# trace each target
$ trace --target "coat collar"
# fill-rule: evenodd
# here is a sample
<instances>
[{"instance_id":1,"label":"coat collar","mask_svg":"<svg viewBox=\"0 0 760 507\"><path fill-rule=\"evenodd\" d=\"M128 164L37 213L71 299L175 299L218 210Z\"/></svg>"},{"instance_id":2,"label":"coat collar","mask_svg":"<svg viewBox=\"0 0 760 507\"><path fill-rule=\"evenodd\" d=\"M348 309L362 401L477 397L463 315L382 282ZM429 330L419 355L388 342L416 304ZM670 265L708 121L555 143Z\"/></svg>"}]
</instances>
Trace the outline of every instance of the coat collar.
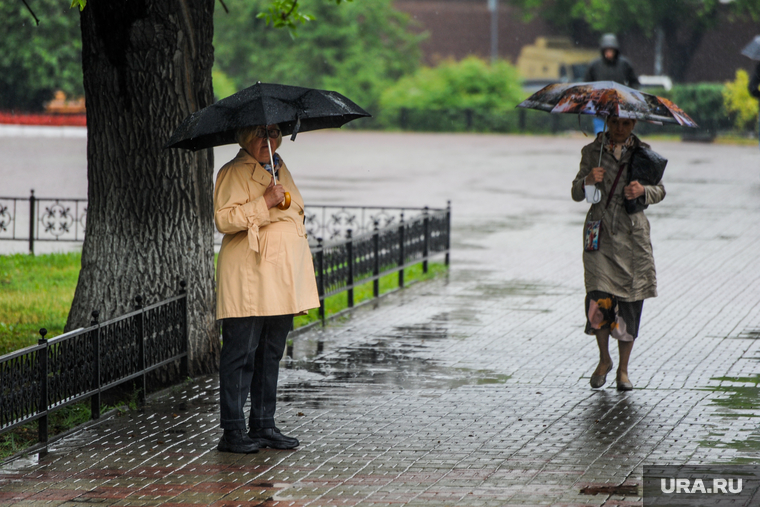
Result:
<instances>
[{"instance_id":1,"label":"coat collar","mask_svg":"<svg viewBox=\"0 0 760 507\"><path fill-rule=\"evenodd\" d=\"M241 148L235 158L235 162L246 164L252 167L251 178L264 186L270 185L271 177L270 173L264 169L262 165L245 150Z\"/></svg>"},{"instance_id":2,"label":"coat collar","mask_svg":"<svg viewBox=\"0 0 760 507\"><path fill-rule=\"evenodd\" d=\"M236 156L234 160L237 162L246 164L252 166L251 179L266 187L270 184L272 177L270 173L264 169L262 165L245 150L241 148ZM300 209L304 211L304 204L299 194L295 194L291 191L292 203L297 204ZM281 164L280 168L286 165L280 156Z\"/></svg>"}]
</instances>

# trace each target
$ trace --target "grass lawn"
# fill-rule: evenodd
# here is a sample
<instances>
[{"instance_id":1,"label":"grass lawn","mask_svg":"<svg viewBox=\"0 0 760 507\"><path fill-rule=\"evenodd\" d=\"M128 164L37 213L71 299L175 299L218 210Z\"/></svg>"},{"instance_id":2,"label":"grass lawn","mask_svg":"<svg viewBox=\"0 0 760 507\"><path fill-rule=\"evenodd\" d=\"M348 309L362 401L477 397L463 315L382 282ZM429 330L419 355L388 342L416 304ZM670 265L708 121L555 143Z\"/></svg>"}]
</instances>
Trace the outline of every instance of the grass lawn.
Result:
<instances>
[{"instance_id":1,"label":"grass lawn","mask_svg":"<svg viewBox=\"0 0 760 507\"><path fill-rule=\"evenodd\" d=\"M62 333L74 295L81 263L81 254L76 253L31 256L24 254L0 256L0 355L35 344L40 337L38 330L44 327L49 331L47 337L53 337Z\"/></svg>"}]
</instances>

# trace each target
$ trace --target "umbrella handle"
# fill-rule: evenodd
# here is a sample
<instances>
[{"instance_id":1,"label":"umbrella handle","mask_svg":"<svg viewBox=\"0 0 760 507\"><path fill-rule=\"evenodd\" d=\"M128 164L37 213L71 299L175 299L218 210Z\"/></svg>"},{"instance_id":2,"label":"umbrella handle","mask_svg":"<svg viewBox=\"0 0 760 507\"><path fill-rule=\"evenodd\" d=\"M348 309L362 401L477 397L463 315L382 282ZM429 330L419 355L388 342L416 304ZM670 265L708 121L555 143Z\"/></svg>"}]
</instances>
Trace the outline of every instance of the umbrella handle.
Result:
<instances>
[{"instance_id":1,"label":"umbrella handle","mask_svg":"<svg viewBox=\"0 0 760 507\"><path fill-rule=\"evenodd\" d=\"M270 139L267 131L266 135L267 141L270 157L270 163L272 167L272 175L275 186L277 184L275 163L272 152ZM291 196L289 192L285 192L285 196L283 202L277 205L278 209L282 210L286 210L290 207L291 201Z\"/></svg>"},{"instance_id":2,"label":"umbrella handle","mask_svg":"<svg viewBox=\"0 0 760 507\"><path fill-rule=\"evenodd\" d=\"M285 192L285 194L284 201L277 205L278 209L282 210L286 210L290 207L291 203L291 196L289 192Z\"/></svg>"},{"instance_id":3,"label":"umbrella handle","mask_svg":"<svg viewBox=\"0 0 760 507\"><path fill-rule=\"evenodd\" d=\"M598 168L601 164L602 157L604 146L604 136L607 130L607 124L608 118L609 117L605 116L604 128L603 129L601 142L601 146L599 158L599 162L598 162L597 166Z\"/></svg>"}]
</instances>

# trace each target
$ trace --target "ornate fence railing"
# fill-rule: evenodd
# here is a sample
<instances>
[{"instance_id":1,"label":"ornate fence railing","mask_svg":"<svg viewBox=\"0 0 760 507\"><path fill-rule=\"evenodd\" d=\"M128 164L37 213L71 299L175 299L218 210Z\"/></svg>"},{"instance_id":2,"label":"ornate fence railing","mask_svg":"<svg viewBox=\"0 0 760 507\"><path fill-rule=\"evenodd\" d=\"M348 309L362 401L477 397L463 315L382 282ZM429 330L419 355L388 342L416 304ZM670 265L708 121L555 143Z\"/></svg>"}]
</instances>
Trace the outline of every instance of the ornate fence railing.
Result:
<instances>
[{"instance_id":1,"label":"ornate fence railing","mask_svg":"<svg viewBox=\"0 0 760 507\"><path fill-rule=\"evenodd\" d=\"M39 241L80 242L84 240L88 208L86 199L64 198L37 198L32 190L29 197L0 197L0 240L27 241L30 253L34 253L34 244ZM408 220L424 213L427 208L308 205L304 221L312 246L316 245L316 238L320 237L327 241L345 238L347 231L351 230L354 236L372 231L376 223L380 229L398 224L404 217ZM217 231L215 235L215 244L220 245L224 236Z\"/></svg>"},{"instance_id":2,"label":"ornate fence railing","mask_svg":"<svg viewBox=\"0 0 760 507\"><path fill-rule=\"evenodd\" d=\"M42 336L37 344L0 357L0 435L31 421L38 421L38 441L45 446L48 441L48 418L54 412L66 406L90 399L92 419L100 418L101 408L101 393L108 389L129 381L136 382L138 401L145 402L147 373L179 360L180 378L187 378L188 368L187 296L183 281L179 295L143 308L141 296L136 298L137 310L117 318L101 323L97 322L98 312L94 310L91 325L50 339L45 339L46 329L39 330Z\"/></svg>"},{"instance_id":3,"label":"ornate fence railing","mask_svg":"<svg viewBox=\"0 0 760 507\"><path fill-rule=\"evenodd\" d=\"M37 198L32 189L30 197L26 198L14 197L0 197L0 240L13 240L28 241L30 253L34 253L34 243L38 241L69 241L80 242L84 240L87 212L87 199L57 198Z\"/></svg>"},{"instance_id":4,"label":"ornate fence railing","mask_svg":"<svg viewBox=\"0 0 760 507\"><path fill-rule=\"evenodd\" d=\"M317 237L317 244L311 248L320 299L323 304L325 298L347 291L348 309L354 307L354 290L357 286L373 282L373 298L379 297L379 279L389 274L398 273L399 288L404 288L404 270L415 264L422 263L423 272L428 272L428 260L435 255L444 255L444 264L449 265L451 211L450 203L447 208L433 210L423 207L418 214L407 221L402 211L393 224L380 228L380 221L375 219L371 232L363 232L354 236L352 228L346 228L346 239L323 242L321 237ZM319 314L321 321L325 322L324 305L320 304Z\"/></svg>"}]
</instances>

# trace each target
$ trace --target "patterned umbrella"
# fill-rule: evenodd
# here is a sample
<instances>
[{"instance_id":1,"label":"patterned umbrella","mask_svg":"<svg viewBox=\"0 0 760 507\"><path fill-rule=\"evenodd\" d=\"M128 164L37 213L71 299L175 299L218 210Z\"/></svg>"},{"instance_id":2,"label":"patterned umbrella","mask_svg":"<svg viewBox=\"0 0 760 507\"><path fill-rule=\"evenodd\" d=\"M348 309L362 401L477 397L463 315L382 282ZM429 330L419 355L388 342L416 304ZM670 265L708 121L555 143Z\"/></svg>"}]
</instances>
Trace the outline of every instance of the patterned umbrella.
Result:
<instances>
[{"instance_id":1,"label":"patterned umbrella","mask_svg":"<svg viewBox=\"0 0 760 507\"><path fill-rule=\"evenodd\" d=\"M614 116L646 121L657 124L670 123L693 128L699 127L685 112L670 100L633 89L612 81L599 81L582 83L559 83L546 86L521 103L517 107L536 109L553 113L589 114L605 117Z\"/></svg>"}]
</instances>

